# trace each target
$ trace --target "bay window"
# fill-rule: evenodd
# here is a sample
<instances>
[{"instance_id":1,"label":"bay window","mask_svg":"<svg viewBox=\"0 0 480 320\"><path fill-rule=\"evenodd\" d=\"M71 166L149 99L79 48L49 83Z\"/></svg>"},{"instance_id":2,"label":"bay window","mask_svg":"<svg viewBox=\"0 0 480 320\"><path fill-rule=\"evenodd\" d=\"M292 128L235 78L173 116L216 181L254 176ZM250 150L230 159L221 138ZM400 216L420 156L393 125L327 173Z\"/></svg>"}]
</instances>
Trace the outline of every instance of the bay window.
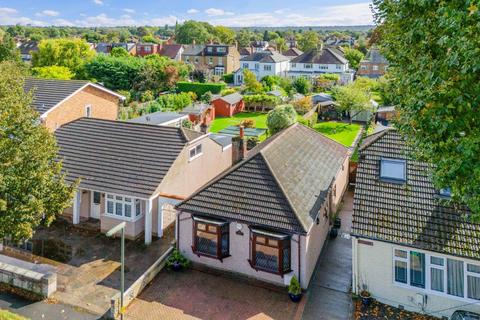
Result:
<instances>
[{"instance_id":1,"label":"bay window","mask_svg":"<svg viewBox=\"0 0 480 320\"><path fill-rule=\"evenodd\" d=\"M251 243L251 252L250 263L253 268L264 271L282 275L291 271L291 259L290 236L278 234L262 230L252 229L250 241Z\"/></svg>"},{"instance_id":2,"label":"bay window","mask_svg":"<svg viewBox=\"0 0 480 320\"><path fill-rule=\"evenodd\" d=\"M112 216L121 218L129 220L133 219L141 215L141 200L130 197L110 194L106 194L106 214Z\"/></svg>"},{"instance_id":3,"label":"bay window","mask_svg":"<svg viewBox=\"0 0 480 320\"><path fill-rule=\"evenodd\" d=\"M413 250L399 249L394 249L393 256L393 274L394 282L398 284L424 289L429 292L473 300L480 300L480 264L472 264L461 260L432 255L427 254Z\"/></svg>"},{"instance_id":4,"label":"bay window","mask_svg":"<svg viewBox=\"0 0 480 320\"><path fill-rule=\"evenodd\" d=\"M198 217L193 217L193 242L192 251L198 255L203 255L216 258L221 260L222 259L229 256L229 225L227 222L219 221Z\"/></svg>"}]
</instances>

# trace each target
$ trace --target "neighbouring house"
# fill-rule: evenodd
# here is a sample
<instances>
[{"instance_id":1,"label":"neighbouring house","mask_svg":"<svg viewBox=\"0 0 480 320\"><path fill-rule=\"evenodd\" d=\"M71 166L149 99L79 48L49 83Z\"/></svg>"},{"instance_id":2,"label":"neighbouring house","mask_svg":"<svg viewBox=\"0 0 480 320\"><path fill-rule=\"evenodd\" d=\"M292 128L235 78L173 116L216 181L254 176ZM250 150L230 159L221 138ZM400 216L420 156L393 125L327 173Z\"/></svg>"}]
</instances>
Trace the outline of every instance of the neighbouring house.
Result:
<instances>
[{"instance_id":1,"label":"neighbouring house","mask_svg":"<svg viewBox=\"0 0 480 320\"><path fill-rule=\"evenodd\" d=\"M202 124L205 130L215 118L216 114L215 113L215 109L212 105L205 103L193 103L193 104L183 109L180 114L188 115L189 120L192 122L196 129L201 129Z\"/></svg>"},{"instance_id":2,"label":"neighbouring house","mask_svg":"<svg viewBox=\"0 0 480 320\"><path fill-rule=\"evenodd\" d=\"M303 54L303 51L295 47L290 47L289 49L283 52L283 55L292 59L299 56Z\"/></svg>"},{"instance_id":3,"label":"neighbouring house","mask_svg":"<svg viewBox=\"0 0 480 320\"><path fill-rule=\"evenodd\" d=\"M395 106L381 106L379 107L378 107L375 113L375 122L379 122L383 125L386 126L390 125L391 121L396 118L397 114L395 110Z\"/></svg>"},{"instance_id":4,"label":"neighbouring house","mask_svg":"<svg viewBox=\"0 0 480 320\"><path fill-rule=\"evenodd\" d=\"M262 52L255 52L250 55L240 59L240 68L234 72L234 81L235 85L239 85L243 84L243 71L247 69L254 73L257 79L260 80L266 76L273 76L273 75L285 77L289 70L289 58L279 53L275 52L267 51Z\"/></svg>"},{"instance_id":5,"label":"neighbouring house","mask_svg":"<svg viewBox=\"0 0 480 320\"><path fill-rule=\"evenodd\" d=\"M132 42L120 42L118 43L98 43L95 47L95 51L98 53L109 54L113 48L119 47L123 48L131 55L136 55L136 47L137 49L136 43Z\"/></svg>"},{"instance_id":6,"label":"neighbouring house","mask_svg":"<svg viewBox=\"0 0 480 320\"><path fill-rule=\"evenodd\" d=\"M111 120L117 120L118 114L119 104L126 99L125 97L102 86L91 82L80 80L64 80L33 78L25 78L24 90L28 92L33 92L33 107L40 115L40 119L49 130L53 131L62 125L82 117L90 117Z\"/></svg>"},{"instance_id":7,"label":"neighbouring house","mask_svg":"<svg viewBox=\"0 0 480 320\"><path fill-rule=\"evenodd\" d=\"M239 62L240 56L236 46L232 45L215 44L199 45L194 44L190 45L185 45L181 60L192 65L198 70L203 71L209 71L214 75L219 76L226 74L231 73L239 68Z\"/></svg>"},{"instance_id":8,"label":"neighbouring house","mask_svg":"<svg viewBox=\"0 0 480 320\"><path fill-rule=\"evenodd\" d=\"M125 230L127 239L136 239L143 236L146 244L152 243L152 236L162 237L163 233L175 220L175 211L172 206L189 196L200 187L231 166L232 160L232 148L225 148L207 135L183 128L149 125L89 118L80 118L61 127L54 133L59 147L59 157L63 162L63 169L67 174L66 181L71 182L81 179L73 201L73 206L63 213L64 218L71 218L72 223L77 225L87 220L97 222L99 230L103 233L124 220L126 224Z\"/></svg>"},{"instance_id":9,"label":"neighbouring house","mask_svg":"<svg viewBox=\"0 0 480 320\"><path fill-rule=\"evenodd\" d=\"M182 127L182 122L189 119L188 115L175 112L165 112L160 111L148 114L132 119L128 120L128 122L135 123L141 123L145 124L158 125L178 127Z\"/></svg>"},{"instance_id":10,"label":"neighbouring house","mask_svg":"<svg viewBox=\"0 0 480 320\"><path fill-rule=\"evenodd\" d=\"M328 47L324 48L319 48L310 50L291 60L290 61L290 69L287 74L294 79L300 77L306 77L313 80L322 74L328 73L340 75L340 83L347 83L353 81L354 72L349 69L348 61L340 50L332 47Z\"/></svg>"},{"instance_id":11,"label":"neighbouring house","mask_svg":"<svg viewBox=\"0 0 480 320\"><path fill-rule=\"evenodd\" d=\"M359 68L357 72L357 76L363 76L371 78L378 78L382 76L386 73L389 64L387 60L380 52L378 48L371 48L365 57L360 63Z\"/></svg>"},{"instance_id":12,"label":"neighbouring house","mask_svg":"<svg viewBox=\"0 0 480 320\"><path fill-rule=\"evenodd\" d=\"M352 236L353 254L353 292L358 294L363 290L368 290L374 298L383 303L438 317L450 317L454 311L459 309L478 312L480 308L480 223L471 221L469 208L452 200L449 187L438 190L431 182L431 171L433 164L414 160L412 150L399 133L392 127L366 137L360 149L355 192Z\"/></svg>"},{"instance_id":13,"label":"neighbouring house","mask_svg":"<svg viewBox=\"0 0 480 320\"><path fill-rule=\"evenodd\" d=\"M347 185L348 177L348 151L344 146L298 123L285 129L251 150L245 158L218 176L177 206L177 247L191 261L224 271L236 273L282 286L288 283L295 274L303 288L307 287L324 243L330 230L332 214L337 210Z\"/></svg>"},{"instance_id":14,"label":"neighbouring house","mask_svg":"<svg viewBox=\"0 0 480 320\"><path fill-rule=\"evenodd\" d=\"M34 41L25 41L17 44L17 48L20 52L20 54L22 61L26 62L30 62L32 58L32 53L38 51L38 42Z\"/></svg>"},{"instance_id":15,"label":"neighbouring house","mask_svg":"<svg viewBox=\"0 0 480 320\"><path fill-rule=\"evenodd\" d=\"M240 59L244 58L244 57L248 56L253 53L253 48L251 47L242 47L238 49L240 57Z\"/></svg>"},{"instance_id":16,"label":"neighbouring house","mask_svg":"<svg viewBox=\"0 0 480 320\"><path fill-rule=\"evenodd\" d=\"M244 105L243 96L239 93L234 93L227 95L218 97L212 100L212 103L215 109L215 116L221 116L230 117L239 112L244 111L245 103Z\"/></svg>"},{"instance_id":17,"label":"neighbouring house","mask_svg":"<svg viewBox=\"0 0 480 320\"><path fill-rule=\"evenodd\" d=\"M270 46L269 42L267 41L261 40L259 41L254 41L251 43L252 53L258 52L262 52L267 51L267 50Z\"/></svg>"},{"instance_id":18,"label":"neighbouring house","mask_svg":"<svg viewBox=\"0 0 480 320\"><path fill-rule=\"evenodd\" d=\"M144 57L145 56L153 54L158 54L160 49L159 47L160 45L153 43L137 43L136 46L135 55L138 56Z\"/></svg>"},{"instance_id":19,"label":"neighbouring house","mask_svg":"<svg viewBox=\"0 0 480 320\"><path fill-rule=\"evenodd\" d=\"M170 44L166 43L168 44L161 44L160 47L159 54L162 56L168 57L172 59L177 61L181 61L181 59L184 49L183 45L179 44Z\"/></svg>"}]
</instances>

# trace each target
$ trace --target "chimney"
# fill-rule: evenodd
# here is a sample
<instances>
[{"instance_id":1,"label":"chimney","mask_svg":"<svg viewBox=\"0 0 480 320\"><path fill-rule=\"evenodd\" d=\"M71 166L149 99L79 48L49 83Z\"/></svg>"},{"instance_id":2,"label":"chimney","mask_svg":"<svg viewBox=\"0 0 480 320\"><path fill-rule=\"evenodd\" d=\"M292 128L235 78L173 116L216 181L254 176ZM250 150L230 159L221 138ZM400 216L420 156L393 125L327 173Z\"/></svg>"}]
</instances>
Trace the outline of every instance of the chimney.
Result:
<instances>
[{"instance_id":1,"label":"chimney","mask_svg":"<svg viewBox=\"0 0 480 320\"><path fill-rule=\"evenodd\" d=\"M205 135L207 132L208 126L206 122L207 121L207 117L205 115L204 118L203 117L202 122L200 126L200 132L204 133Z\"/></svg>"},{"instance_id":2,"label":"chimney","mask_svg":"<svg viewBox=\"0 0 480 320\"><path fill-rule=\"evenodd\" d=\"M241 160L245 158L247 154L247 143L245 139L244 132L244 127L245 126L241 125L239 127L239 135L240 139L239 148L239 159Z\"/></svg>"}]
</instances>

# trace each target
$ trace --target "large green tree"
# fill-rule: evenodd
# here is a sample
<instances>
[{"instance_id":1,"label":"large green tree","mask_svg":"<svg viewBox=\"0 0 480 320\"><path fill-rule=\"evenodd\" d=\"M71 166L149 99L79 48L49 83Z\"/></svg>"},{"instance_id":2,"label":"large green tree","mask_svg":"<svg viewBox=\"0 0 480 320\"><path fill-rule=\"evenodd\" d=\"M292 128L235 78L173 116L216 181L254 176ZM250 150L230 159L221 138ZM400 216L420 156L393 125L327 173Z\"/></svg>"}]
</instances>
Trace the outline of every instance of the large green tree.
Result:
<instances>
[{"instance_id":1,"label":"large green tree","mask_svg":"<svg viewBox=\"0 0 480 320\"><path fill-rule=\"evenodd\" d=\"M39 78L52 79L56 79L69 80L73 78L74 74L67 67L59 66L53 65L55 66L36 67L32 68L32 75Z\"/></svg>"},{"instance_id":2,"label":"large green tree","mask_svg":"<svg viewBox=\"0 0 480 320\"><path fill-rule=\"evenodd\" d=\"M303 33L298 41L299 49L305 52L306 51L317 48L318 47L320 43L320 39L318 33L314 31L308 31Z\"/></svg>"},{"instance_id":3,"label":"large green tree","mask_svg":"<svg viewBox=\"0 0 480 320\"><path fill-rule=\"evenodd\" d=\"M53 136L39 121L39 115L31 108L32 98L31 93L25 93L23 86L23 76L14 62L1 62L0 67L0 239L10 235L13 239L26 239L31 237L36 227L43 223L47 225L53 221L55 216L71 205L75 185L69 185L64 182L64 175L61 171L61 163L56 161L57 157L57 147Z\"/></svg>"},{"instance_id":4,"label":"large green tree","mask_svg":"<svg viewBox=\"0 0 480 320\"><path fill-rule=\"evenodd\" d=\"M480 95L480 19L479 2L475 0L441 1L374 0L374 7L377 24L381 25L380 48L390 63L389 74L393 85L390 87L398 98L397 109L399 113L398 127L414 148L418 158L435 164L433 175L435 185L439 188L450 187L454 197L466 203L474 213L475 219L480 220L480 124L479 117Z\"/></svg>"},{"instance_id":5,"label":"large green tree","mask_svg":"<svg viewBox=\"0 0 480 320\"><path fill-rule=\"evenodd\" d=\"M18 49L16 47L15 42L11 36L7 33L3 35L3 36L0 40L0 62L3 61L7 60L16 61L20 61L20 53Z\"/></svg>"},{"instance_id":6,"label":"large green tree","mask_svg":"<svg viewBox=\"0 0 480 320\"><path fill-rule=\"evenodd\" d=\"M349 64L350 67L354 69L358 69L359 66L361 61L364 57L364 55L361 51L351 48L347 47L343 49L345 50L344 57L348 60Z\"/></svg>"},{"instance_id":7,"label":"large green tree","mask_svg":"<svg viewBox=\"0 0 480 320\"><path fill-rule=\"evenodd\" d=\"M202 44L208 42L214 38L214 36L209 30L208 24L191 20L184 22L177 30L176 37L176 42L183 44L190 44L194 42L194 41L198 44Z\"/></svg>"},{"instance_id":8,"label":"large green tree","mask_svg":"<svg viewBox=\"0 0 480 320\"><path fill-rule=\"evenodd\" d=\"M277 106L272 110L268 112L267 119L267 124L270 134L274 134L291 125L297 121L297 114L294 107L290 104L281 105Z\"/></svg>"}]
</instances>

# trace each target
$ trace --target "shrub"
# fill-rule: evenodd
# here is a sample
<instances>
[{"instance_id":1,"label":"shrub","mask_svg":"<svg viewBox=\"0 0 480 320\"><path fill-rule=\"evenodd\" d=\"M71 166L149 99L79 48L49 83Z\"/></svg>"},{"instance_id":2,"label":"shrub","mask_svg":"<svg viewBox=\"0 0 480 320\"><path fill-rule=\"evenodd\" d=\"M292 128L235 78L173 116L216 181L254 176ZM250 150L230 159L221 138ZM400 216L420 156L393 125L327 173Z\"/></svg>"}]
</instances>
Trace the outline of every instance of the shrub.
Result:
<instances>
[{"instance_id":1,"label":"shrub","mask_svg":"<svg viewBox=\"0 0 480 320\"><path fill-rule=\"evenodd\" d=\"M190 266L190 261L183 256L177 249L174 249L172 253L169 257L166 262L166 265L168 269L171 269L174 263L177 262L183 267L181 268L186 268Z\"/></svg>"},{"instance_id":2,"label":"shrub","mask_svg":"<svg viewBox=\"0 0 480 320\"><path fill-rule=\"evenodd\" d=\"M288 288L288 292L293 295L297 295L301 293L302 291L300 284L298 280L295 275L291 278L290 283Z\"/></svg>"},{"instance_id":3,"label":"shrub","mask_svg":"<svg viewBox=\"0 0 480 320\"><path fill-rule=\"evenodd\" d=\"M182 127L186 128L191 129L193 128L193 124L190 120L186 119L185 118L182 122Z\"/></svg>"},{"instance_id":4,"label":"shrub","mask_svg":"<svg viewBox=\"0 0 480 320\"><path fill-rule=\"evenodd\" d=\"M224 74L223 76L223 80L225 83L229 83L229 84L234 82L234 74L232 73L228 73L230 74Z\"/></svg>"},{"instance_id":5,"label":"shrub","mask_svg":"<svg viewBox=\"0 0 480 320\"><path fill-rule=\"evenodd\" d=\"M289 104L281 105L276 107L268 113L267 118L267 124L270 134L274 134L291 125L297 121L297 114L293 106Z\"/></svg>"},{"instance_id":6,"label":"shrub","mask_svg":"<svg viewBox=\"0 0 480 320\"><path fill-rule=\"evenodd\" d=\"M207 83L191 82L179 81L177 84L177 88L179 92L194 92L197 96L201 96L205 94L206 92L210 92L213 94L218 94L226 87L226 83Z\"/></svg>"},{"instance_id":7,"label":"shrub","mask_svg":"<svg viewBox=\"0 0 480 320\"><path fill-rule=\"evenodd\" d=\"M305 95L311 91L311 84L310 80L304 77L299 77L294 80L292 84L293 87L297 92Z\"/></svg>"},{"instance_id":8,"label":"shrub","mask_svg":"<svg viewBox=\"0 0 480 320\"><path fill-rule=\"evenodd\" d=\"M229 88L222 90L220 94L222 95L220 96L224 96L238 92L235 90L237 89L232 88Z\"/></svg>"},{"instance_id":9,"label":"shrub","mask_svg":"<svg viewBox=\"0 0 480 320\"><path fill-rule=\"evenodd\" d=\"M323 74L318 78L322 79L334 81L338 81L340 80L340 76L337 74L333 74L325 73L327 74Z\"/></svg>"},{"instance_id":10,"label":"shrub","mask_svg":"<svg viewBox=\"0 0 480 320\"><path fill-rule=\"evenodd\" d=\"M254 128L256 127L256 123L254 119L245 119L241 121L239 125L240 125L246 128Z\"/></svg>"},{"instance_id":11,"label":"shrub","mask_svg":"<svg viewBox=\"0 0 480 320\"><path fill-rule=\"evenodd\" d=\"M125 98L125 104L129 104L131 101L132 96L130 91L126 90L118 90L118 93L124 96Z\"/></svg>"},{"instance_id":12,"label":"shrub","mask_svg":"<svg viewBox=\"0 0 480 320\"><path fill-rule=\"evenodd\" d=\"M146 102L154 100L154 95L152 91L148 90L144 92L143 92L140 97L141 102Z\"/></svg>"},{"instance_id":13,"label":"shrub","mask_svg":"<svg viewBox=\"0 0 480 320\"><path fill-rule=\"evenodd\" d=\"M243 97L245 104L247 108L251 108L264 107L271 108L275 106L280 103L280 99L278 97L265 94L255 94L253 95L246 95Z\"/></svg>"},{"instance_id":14,"label":"shrub","mask_svg":"<svg viewBox=\"0 0 480 320\"><path fill-rule=\"evenodd\" d=\"M304 114L310 111L313 107L312 98L308 96L297 100L298 101L293 102L293 104L295 108L296 111L301 114Z\"/></svg>"},{"instance_id":15,"label":"shrub","mask_svg":"<svg viewBox=\"0 0 480 320\"><path fill-rule=\"evenodd\" d=\"M205 103L210 103L212 99L212 93L209 91L206 92L201 96L200 100Z\"/></svg>"}]
</instances>

